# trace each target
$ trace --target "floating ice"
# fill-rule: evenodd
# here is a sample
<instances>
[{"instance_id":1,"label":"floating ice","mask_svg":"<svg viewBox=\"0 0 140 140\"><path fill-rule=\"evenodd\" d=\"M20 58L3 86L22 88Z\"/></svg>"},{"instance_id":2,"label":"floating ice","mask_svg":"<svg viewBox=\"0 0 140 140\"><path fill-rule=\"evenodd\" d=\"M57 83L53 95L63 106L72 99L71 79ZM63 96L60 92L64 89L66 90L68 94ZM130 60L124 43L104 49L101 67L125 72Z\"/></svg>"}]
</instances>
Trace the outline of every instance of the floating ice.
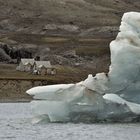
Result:
<instances>
[{"instance_id":1,"label":"floating ice","mask_svg":"<svg viewBox=\"0 0 140 140\"><path fill-rule=\"evenodd\" d=\"M86 122L90 123L100 121L117 121L122 122L135 121L139 119L140 111L140 13L134 12L124 13L121 24L120 31L115 40L110 43L111 57L111 62L110 69L108 74L102 73L96 74L96 76L89 75L85 81L80 82L76 84L65 84L48 86L36 87L31 89L27 91L28 94L33 95L35 100L31 103L36 117L39 118L35 120L41 120L44 114L49 122Z\"/></svg>"}]
</instances>

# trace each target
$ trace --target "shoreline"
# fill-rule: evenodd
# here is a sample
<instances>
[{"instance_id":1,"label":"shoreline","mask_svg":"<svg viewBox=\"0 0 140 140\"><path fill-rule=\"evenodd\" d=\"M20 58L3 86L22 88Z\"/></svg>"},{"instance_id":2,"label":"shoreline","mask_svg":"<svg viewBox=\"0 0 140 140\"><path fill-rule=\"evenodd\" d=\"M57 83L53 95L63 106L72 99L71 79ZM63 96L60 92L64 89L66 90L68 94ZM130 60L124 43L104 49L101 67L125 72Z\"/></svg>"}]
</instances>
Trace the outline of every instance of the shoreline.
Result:
<instances>
[{"instance_id":1,"label":"shoreline","mask_svg":"<svg viewBox=\"0 0 140 140\"><path fill-rule=\"evenodd\" d=\"M33 99L0 99L0 103L30 103L32 100Z\"/></svg>"}]
</instances>

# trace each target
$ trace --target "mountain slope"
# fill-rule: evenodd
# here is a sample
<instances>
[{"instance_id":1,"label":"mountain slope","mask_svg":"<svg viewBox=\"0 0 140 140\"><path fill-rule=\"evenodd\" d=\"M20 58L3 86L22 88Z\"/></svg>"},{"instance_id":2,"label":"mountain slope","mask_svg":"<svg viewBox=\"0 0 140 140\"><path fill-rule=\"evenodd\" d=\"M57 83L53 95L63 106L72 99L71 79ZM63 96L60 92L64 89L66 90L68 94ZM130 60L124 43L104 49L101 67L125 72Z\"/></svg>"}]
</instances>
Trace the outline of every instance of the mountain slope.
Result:
<instances>
[{"instance_id":1,"label":"mountain slope","mask_svg":"<svg viewBox=\"0 0 140 140\"><path fill-rule=\"evenodd\" d=\"M123 13L129 11L140 11L140 2L139 2L135 0L134 1L130 0L97 0L47 0L11 0L13 1L5 0L0 0L0 17L1 21L8 19L7 24L5 23L5 26L7 25L8 26L8 23L13 25L11 28L15 26L14 30L19 31L24 31L30 33L34 32L39 33L43 28L46 24L73 24L78 26L83 29L100 26L118 26L120 22L120 19ZM8 28L8 27L2 27L4 28Z\"/></svg>"}]
</instances>

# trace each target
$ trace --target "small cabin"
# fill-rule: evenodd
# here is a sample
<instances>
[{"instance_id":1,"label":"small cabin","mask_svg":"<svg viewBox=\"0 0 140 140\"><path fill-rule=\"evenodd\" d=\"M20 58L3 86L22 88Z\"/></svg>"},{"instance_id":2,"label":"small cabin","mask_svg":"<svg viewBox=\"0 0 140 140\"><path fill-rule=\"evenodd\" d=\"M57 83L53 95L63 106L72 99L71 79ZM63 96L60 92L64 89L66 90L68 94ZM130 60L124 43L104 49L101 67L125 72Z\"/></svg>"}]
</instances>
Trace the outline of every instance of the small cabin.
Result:
<instances>
[{"instance_id":1,"label":"small cabin","mask_svg":"<svg viewBox=\"0 0 140 140\"><path fill-rule=\"evenodd\" d=\"M34 64L35 60L33 59L21 59L20 63L19 64L16 69L20 71L28 72L32 72L32 71Z\"/></svg>"},{"instance_id":2,"label":"small cabin","mask_svg":"<svg viewBox=\"0 0 140 140\"><path fill-rule=\"evenodd\" d=\"M36 74L45 75L55 75L56 73L56 69L52 67L51 63L49 62L51 61L35 61L34 65L33 70Z\"/></svg>"}]
</instances>

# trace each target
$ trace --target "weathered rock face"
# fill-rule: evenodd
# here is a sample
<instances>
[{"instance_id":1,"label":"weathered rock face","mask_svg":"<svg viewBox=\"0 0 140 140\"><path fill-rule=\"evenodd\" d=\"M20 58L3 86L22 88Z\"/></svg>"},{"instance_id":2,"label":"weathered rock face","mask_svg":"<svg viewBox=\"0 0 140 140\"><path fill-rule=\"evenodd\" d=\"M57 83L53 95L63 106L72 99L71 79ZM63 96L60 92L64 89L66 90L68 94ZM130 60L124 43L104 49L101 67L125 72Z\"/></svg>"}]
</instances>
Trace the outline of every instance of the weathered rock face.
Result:
<instances>
[{"instance_id":1,"label":"weathered rock face","mask_svg":"<svg viewBox=\"0 0 140 140\"><path fill-rule=\"evenodd\" d=\"M24 47L18 48L20 47L11 46L4 43L1 43L0 46L0 61L3 62L11 63L12 62L17 62L12 60L14 59L23 58L31 58L32 56L32 51L29 51L29 49L25 49Z\"/></svg>"},{"instance_id":2,"label":"weathered rock face","mask_svg":"<svg viewBox=\"0 0 140 140\"><path fill-rule=\"evenodd\" d=\"M8 56L2 48L0 48L0 61L3 62L8 62L12 59L9 57L9 54Z\"/></svg>"}]
</instances>

